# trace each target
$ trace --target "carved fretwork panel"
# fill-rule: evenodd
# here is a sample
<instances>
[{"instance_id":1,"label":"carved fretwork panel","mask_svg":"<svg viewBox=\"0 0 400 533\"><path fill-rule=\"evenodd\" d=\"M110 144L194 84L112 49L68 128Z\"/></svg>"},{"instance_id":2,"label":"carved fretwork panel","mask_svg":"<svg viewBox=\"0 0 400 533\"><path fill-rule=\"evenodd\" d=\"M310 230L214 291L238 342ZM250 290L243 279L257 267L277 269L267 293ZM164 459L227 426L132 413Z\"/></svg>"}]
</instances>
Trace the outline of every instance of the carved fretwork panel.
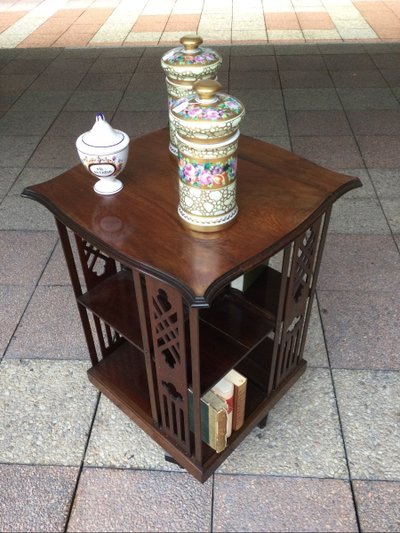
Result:
<instances>
[{"instance_id":1,"label":"carved fretwork panel","mask_svg":"<svg viewBox=\"0 0 400 533\"><path fill-rule=\"evenodd\" d=\"M178 445L186 451L190 451L187 389L188 391L186 356L184 309L182 299L178 292L171 287L157 280L146 276L146 287L151 325L159 401L161 416L160 424L165 433Z\"/></svg>"},{"instance_id":2,"label":"carved fretwork panel","mask_svg":"<svg viewBox=\"0 0 400 533\"><path fill-rule=\"evenodd\" d=\"M282 335L280 345L280 354L278 360L277 366L275 371L277 384L298 364L301 357L301 345L305 315L304 314L296 318L291 325Z\"/></svg>"},{"instance_id":3,"label":"carved fretwork panel","mask_svg":"<svg viewBox=\"0 0 400 533\"><path fill-rule=\"evenodd\" d=\"M315 268L315 261L318 249L321 224L321 217L302 235L294 241L289 276L288 292L286 302L285 316L288 327L296 317L303 314L309 297Z\"/></svg>"},{"instance_id":4,"label":"carved fretwork panel","mask_svg":"<svg viewBox=\"0 0 400 533\"><path fill-rule=\"evenodd\" d=\"M92 288L104 279L116 273L117 271L115 261L86 241L77 235L75 235L85 281L86 285L88 289Z\"/></svg>"},{"instance_id":5,"label":"carved fretwork panel","mask_svg":"<svg viewBox=\"0 0 400 533\"><path fill-rule=\"evenodd\" d=\"M279 337L278 356L276 362L274 384L275 388L298 365L301 358L304 346L303 342L311 304L311 296L314 283L318 253L321 243L322 216L308 228L306 232L297 238L285 252L291 259L287 261L287 272L283 272L283 279L287 279L287 283L283 311L283 320L279 327Z\"/></svg>"}]
</instances>

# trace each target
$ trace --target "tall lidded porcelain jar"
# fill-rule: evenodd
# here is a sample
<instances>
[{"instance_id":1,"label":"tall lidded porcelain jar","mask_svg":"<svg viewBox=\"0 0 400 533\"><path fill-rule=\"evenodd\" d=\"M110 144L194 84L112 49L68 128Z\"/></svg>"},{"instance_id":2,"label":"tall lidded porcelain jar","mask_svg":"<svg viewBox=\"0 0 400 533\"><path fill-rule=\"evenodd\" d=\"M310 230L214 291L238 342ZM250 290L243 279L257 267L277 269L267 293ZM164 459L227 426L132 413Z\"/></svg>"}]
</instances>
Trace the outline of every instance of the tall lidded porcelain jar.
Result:
<instances>
[{"instance_id":1,"label":"tall lidded porcelain jar","mask_svg":"<svg viewBox=\"0 0 400 533\"><path fill-rule=\"evenodd\" d=\"M237 149L240 132L239 125L245 113L244 105L236 98L220 92L221 86L216 80L200 80L193 85L194 94L177 102L171 109L171 119L176 131L179 171L179 200L178 213L185 225L194 230L204 232L218 231L224 229L233 223L238 211L236 200Z\"/></svg>"},{"instance_id":2,"label":"tall lidded porcelain jar","mask_svg":"<svg viewBox=\"0 0 400 533\"><path fill-rule=\"evenodd\" d=\"M161 59L161 65L166 75L169 111L176 102L182 98L187 97L193 93L193 84L197 81L203 79L215 79L218 70L222 63L222 58L218 53L208 48L199 46L203 43L203 39L197 35L186 35L180 39L181 46L168 51ZM170 121L170 151L177 156L177 145L174 127Z\"/></svg>"}]
</instances>

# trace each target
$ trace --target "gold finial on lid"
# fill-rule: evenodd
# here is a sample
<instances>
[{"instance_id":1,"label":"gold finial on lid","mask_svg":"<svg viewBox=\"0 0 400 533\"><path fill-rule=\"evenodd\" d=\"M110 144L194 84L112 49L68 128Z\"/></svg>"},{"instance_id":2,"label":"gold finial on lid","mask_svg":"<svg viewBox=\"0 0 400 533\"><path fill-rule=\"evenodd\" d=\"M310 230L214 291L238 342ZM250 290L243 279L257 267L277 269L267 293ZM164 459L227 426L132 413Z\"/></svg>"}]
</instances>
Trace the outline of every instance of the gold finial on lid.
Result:
<instances>
[{"instance_id":1,"label":"gold finial on lid","mask_svg":"<svg viewBox=\"0 0 400 533\"><path fill-rule=\"evenodd\" d=\"M212 99L215 94L223 87L218 81L210 79L205 80L199 80L193 85L193 89L197 94L201 100L208 100Z\"/></svg>"},{"instance_id":2,"label":"gold finial on lid","mask_svg":"<svg viewBox=\"0 0 400 533\"><path fill-rule=\"evenodd\" d=\"M198 35L185 35L180 39L180 43L184 46L185 50L195 50L203 43L203 39Z\"/></svg>"}]
</instances>

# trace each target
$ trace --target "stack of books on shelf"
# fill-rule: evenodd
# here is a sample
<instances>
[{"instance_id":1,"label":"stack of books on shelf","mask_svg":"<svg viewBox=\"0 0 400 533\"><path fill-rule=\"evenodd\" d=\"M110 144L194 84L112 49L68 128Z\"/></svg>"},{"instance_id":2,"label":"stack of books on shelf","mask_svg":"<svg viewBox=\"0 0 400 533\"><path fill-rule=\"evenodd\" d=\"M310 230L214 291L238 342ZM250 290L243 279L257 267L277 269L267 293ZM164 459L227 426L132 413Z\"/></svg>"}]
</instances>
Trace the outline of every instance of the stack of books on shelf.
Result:
<instances>
[{"instance_id":1,"label":"stack of books on shelf","mask_svg":"<svg viewBox=\"0 0 400 533\"><path fill-rule=\"evenodd\" d=\"M241 428L244 422L247 384L247 378L235 370L231 370L209 391L201 397L201 426L202 440L206 443L218 453L224 450L227 445L227 439L231 436L232 432ZM189 402L191 415L193 410L192 405L193 399L191 390L189 388ZM193 417L191 416L191 425L193 425Z\"/></svg>"}]
</instances>

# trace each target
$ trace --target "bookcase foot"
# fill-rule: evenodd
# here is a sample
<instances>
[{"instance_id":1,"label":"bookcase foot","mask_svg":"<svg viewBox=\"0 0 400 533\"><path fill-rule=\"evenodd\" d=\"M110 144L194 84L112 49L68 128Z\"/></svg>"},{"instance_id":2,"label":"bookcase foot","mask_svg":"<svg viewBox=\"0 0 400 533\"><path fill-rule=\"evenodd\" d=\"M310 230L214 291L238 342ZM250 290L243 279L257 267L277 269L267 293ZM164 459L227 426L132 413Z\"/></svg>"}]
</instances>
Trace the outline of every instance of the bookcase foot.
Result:
<instances>
[{"instance_id":1,"label":"bookcase foot","mask_svg":"<svg viewBox=\"0 0 400 533\"><path fill-rule=\"evenodd\" d=\"M166 453L164 455L165 461L176 465L180 468L182 469L183 468L173 457Z\"/></svg>"},{"instance_id":2,"label":"bookcase foot","mask_svg":"<svg viewBox=\"0 0 400 533\"><path fill-rule=\"evenodd\" d=\"M266 427L268 418L268 414L258 423L258 427L261 429L264 429Z\"/></svg>"}]
</instances>

